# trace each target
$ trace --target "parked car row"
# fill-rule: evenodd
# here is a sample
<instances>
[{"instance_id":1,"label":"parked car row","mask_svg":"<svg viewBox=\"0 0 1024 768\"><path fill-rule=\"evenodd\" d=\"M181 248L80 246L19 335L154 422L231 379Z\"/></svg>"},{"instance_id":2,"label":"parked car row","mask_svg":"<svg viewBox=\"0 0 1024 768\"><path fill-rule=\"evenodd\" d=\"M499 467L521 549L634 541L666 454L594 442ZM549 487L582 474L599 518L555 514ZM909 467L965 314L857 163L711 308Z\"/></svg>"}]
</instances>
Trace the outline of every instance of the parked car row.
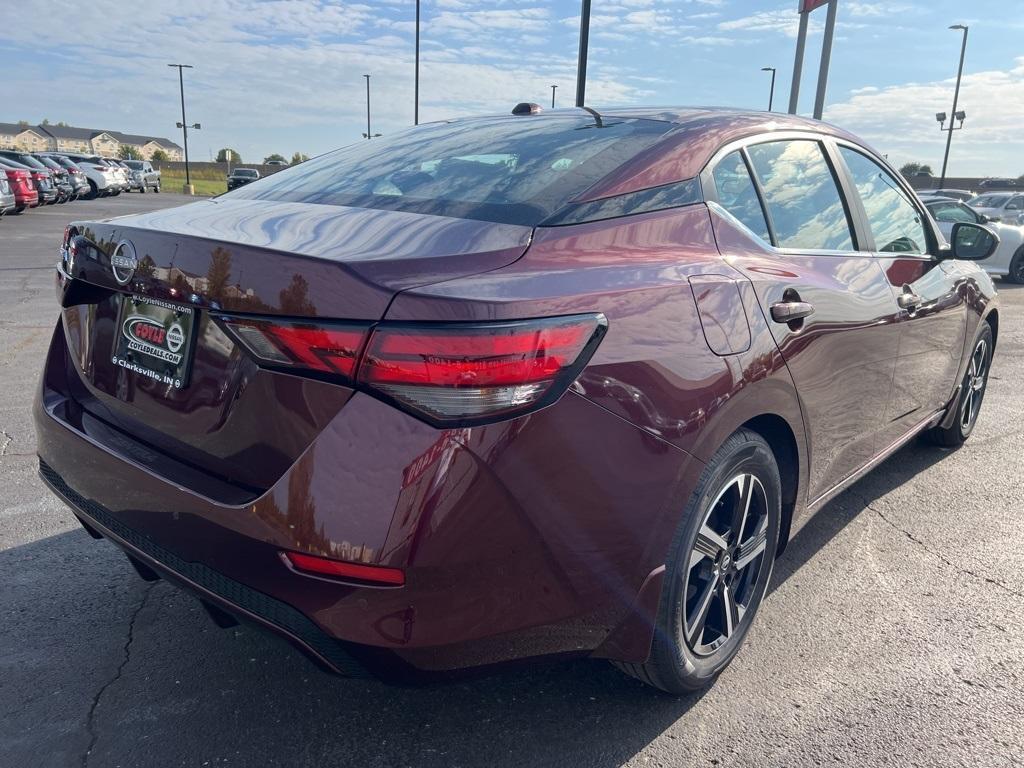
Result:
<instances>
[{"instance_id":1,"label":"parked car row","mask_svg":"<svg viewBox=\"0 0 1024 768\"><path fill-rule=\"evenodd\" d=\"M978 263L987 273L1018 283L1024 283L1024 227L1009 216L1003 219L989 215L993 208L979 207L976 202L986 203L997 194L986 194L966 203L962 201L932 194L920 196L928 211L935 220L940 230L947 240L951 239L953 226L959 222L983 224L999 236L998 248L986 259Z\"/></svg>"},{"instance_id":2,"label":"parked car row","mask_svg":"<svg viewBox=\"0 0 1024 768\"><path fill-rule=\"evenodd\" d=\"M148 161L122 160L78 153L47 152L33 153L3 148L0 152L0 216L9 213L20 214L26 209L49 204L59 204L79 199L90 199L135 190L160 192L160 174Z\"/></svg>"}]
</instances>

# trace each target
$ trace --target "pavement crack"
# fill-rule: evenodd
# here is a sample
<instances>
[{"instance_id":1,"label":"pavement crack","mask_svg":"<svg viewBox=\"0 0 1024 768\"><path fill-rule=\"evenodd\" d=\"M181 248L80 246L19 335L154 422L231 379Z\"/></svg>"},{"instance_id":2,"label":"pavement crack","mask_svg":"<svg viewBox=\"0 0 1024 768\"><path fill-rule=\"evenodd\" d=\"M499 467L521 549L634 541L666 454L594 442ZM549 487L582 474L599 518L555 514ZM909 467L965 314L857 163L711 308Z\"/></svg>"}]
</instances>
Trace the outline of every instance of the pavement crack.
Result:
<instances>
[{"instance_id":1,"label":"pavement crack","mask_svg":"<svg viewBox=\"0 0 1024 768\"><path fill-rule=\"evenodd\" d=\"M900 526L891 519L881 510L872 505L862 494L860 497L865 507L893 529L900 533L923 550L959 573L994 586L1006 592L1019 598L1024 598L1024 592L1019 591L997 580L960 565L952 561L939 550L933 548L910 531Z\"/></svg>"},{"instance_id":2,"label":"pavement crack","mask_svg":"<svg viewBox=\"0 0 1024 768\"><path fill-rule=\"evenodd\" d=\"M5 430L0 430L0 457L8 455L8 450L14 441L14 437Z\"/></svg>"},{"instance_id":3,"label":"pavement crack","mask_svg":"<svg viewBox=\"0 0 1024 768\"><path fill-rule=\"evenodd\" d=\"M86 718L86 731L89 738L89 742L80 762L81 768L87 768L91 754L99 737L95 727L95 717L100 701L107 690L119 680L131 657L131 648L134 640L135 624L138 617L145 606L155 584L151 583L146 586L145 591L130 619L128 626L127 636L123 649L123 657L112 677L100 686L93 697Z\"/></svg>"}]
</instances>

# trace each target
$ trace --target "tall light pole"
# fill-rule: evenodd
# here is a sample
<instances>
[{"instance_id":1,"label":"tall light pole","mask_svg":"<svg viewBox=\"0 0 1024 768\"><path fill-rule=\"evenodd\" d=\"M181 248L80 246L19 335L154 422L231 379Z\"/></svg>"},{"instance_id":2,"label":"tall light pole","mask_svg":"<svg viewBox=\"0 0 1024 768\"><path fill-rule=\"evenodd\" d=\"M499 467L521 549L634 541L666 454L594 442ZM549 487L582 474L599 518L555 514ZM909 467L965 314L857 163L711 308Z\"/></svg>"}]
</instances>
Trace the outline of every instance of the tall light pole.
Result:
<instances>
[{"instance_id":1,"label":"tall light pole","mask_svg":"<svg viewBox=\"0 0 1024 768\"><path fill-rule=\"evenodd\" d=\"M957 108L959 92L960 88L969 28L965 25L956 24L949 27L952 30L962 30L963 34L959 63L952 110L950 120L950 126L947 135L947 139L940 181L940 189L944 188L952 137L952 133L954 129L954 122L953 117L957 116Z\"/></svg>"},{"instance_id":2,"label":"tall light pole","mask_svg":"<svg viewBox=\"0 0 1024 768\"><path fill-rule=\"evenodd\" d=\"M414 95L414 125L418 125L419 119L419 90L420 68L420 29L421 13L420 0L416 0L415 39L415 62ZM367 132L369 135L369 127Z\"/></svg>"},{"instance_id":3,"label":"tall light pole","mask_svg":"<svg viewBox=\"0 0 1024 768\"><path fill-rule=\"evenodd\" d=\"M366 104L367 130L365 134L367 140L372 139L370 117L370 74L364 74L364 78L366 79Z\"/></svg>"},{"instance_id":4,"label":"tall light pole","mask_svg":"<svg viewBox=\"0 0 1024 768\"><path fill-rule=\"evenodd\" d=\"M582 0L580 30L578 60L576 106L582 108L585 104L586 76L589 36L589 31L591 7L591 0Z\"/></svg>"},{"instance_id":5,"label":"tall light pole","mask_svg":"<svg viewBox=\"0 0 1024 768\"><path fill-rule=\"evenodd\" d=\"M762 71L771 71L771 80L768 112L772 112L774 91L776 75L776 68L772 67L762 67Z\"/></svg>"},{"instance_id":6,"label":"tall light pole","mask_svg":"<svg viewBox=\"0 0 1024 768\"><path fill-rule=\"evenodd\" d=\"M178 68L182 118L180 123L176 126L181 128L183 132L183 140L185 171L185 184L186 188L190 187L190 178L188 148L188 125L186 121L185 105L183 83L183 68L193 68L193 65L177 64L168 64L169 67ZM197 123L190 127L196 129L200 129L200 124Z\"/></svg>"},{"instance_id":7,"label":"tall light pole","mask_svg":"<svg viewBox=\"0 0 1024 768\"><path fill-rule=\"evenodd\" d=\"M553 110L555 107L555 93L558 86L553 84L552 86L551 84L552 94L552 100L551 105Z\"/></svg>"}]
</instances>

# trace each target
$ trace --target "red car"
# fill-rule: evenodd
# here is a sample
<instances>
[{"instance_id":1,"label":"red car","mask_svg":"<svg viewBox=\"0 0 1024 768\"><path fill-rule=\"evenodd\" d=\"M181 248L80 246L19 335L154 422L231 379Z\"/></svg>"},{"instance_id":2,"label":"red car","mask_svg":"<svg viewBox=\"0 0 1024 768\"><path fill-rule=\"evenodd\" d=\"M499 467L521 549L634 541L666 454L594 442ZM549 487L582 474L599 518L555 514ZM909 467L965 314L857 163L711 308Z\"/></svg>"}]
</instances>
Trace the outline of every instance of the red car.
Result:
<instances>
[{"instance_id":1,"label":"red car","mask_svg":"<svg viewBox=\"0 0 1024 768\"><path fill-rule=\"evenodd\" d=\"M39 203L38 193L33 182L31 171L26 168L20 168L6 164L0 159L0 172L5 173L10 187L15 199L14 213L19 214L29 207L36 207Z\"/></svg>"},{"instance_id":2,"label":"red car","mask_svg":"<svg viewBox=\"0 0 1024 768\"><path fill-rule=\"evenodd\" d=\"M444 671L542 655L581 655L609 659L646 682L675 693L708 685L739 651L794 525L919 433L953 446L967 440L976 422L1000 328L993 282L975 263L995 248L997 236L979 224L958 223L947 246L911 188L878 154L841 129L796 117L718 110L571 109L545 113L530 106L512 114L426 125L322 156L206 202L105 221L74 223L67 231L56 285L61 306L35 408L41 476L92 533L122 547L145 579L165 577L195 592L221 624L241 615L284 635L327 667L346 674Z\"/></svg>"}]
</instances>

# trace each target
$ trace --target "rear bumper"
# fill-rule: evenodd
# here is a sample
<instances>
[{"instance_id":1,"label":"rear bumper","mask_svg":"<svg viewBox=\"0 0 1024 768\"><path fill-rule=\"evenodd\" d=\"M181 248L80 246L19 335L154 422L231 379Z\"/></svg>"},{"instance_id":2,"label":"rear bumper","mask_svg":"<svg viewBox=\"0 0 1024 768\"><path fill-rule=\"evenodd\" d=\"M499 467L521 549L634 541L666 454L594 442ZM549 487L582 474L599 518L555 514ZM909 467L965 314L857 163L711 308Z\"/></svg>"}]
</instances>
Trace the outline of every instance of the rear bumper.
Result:
<instances>
[{"instance_id":1,"label":"rear bumper","mask_svg":"<svg viewBox=\"0 0 1024 768\"><path fill-rule=\"evenodd\" d=\"M67 356L62 326L58 323L34 410L43 480L90 525L152 567L230 611L251 616L347 675L348 665L332 658L334 643L351 656L381 648L401 663L422 670L445 670L550 654L590 654L614 635L614 648L635 648L624 661L641 661L650 647L650 615L636 616L637 596L650 573L663 563L669 540L703 464L687 454L573 393L543 411L503 424L460 430L436 430L368 396L356 394L290 469L259 499L227 503L203 481L201 468L170 468L175 460L109 429L71 400L64 380L79 373ZM400 588L375 587L310 578L284 567L279 554L286 549L404 569L407 584Z\"/></svg>"},{"instance_id":2,"label":"rear bumper","mask_svg":"<svg viewBox=\"0 0 1024 768\"><path fill-rule=\"evenodd\" d=\"M255 622L287 639L316 661L331 671L350 677L367 676L367 669L351 655L344 644L326 635L305 616L290 606L232 580L200 563L188 562L133 531L97 502L86 499L75 491L45 462L40 461L39 475L52 492L65 502L88 528L96 531L167 579L230 613Z\"/></svg>"}]
</instances>

